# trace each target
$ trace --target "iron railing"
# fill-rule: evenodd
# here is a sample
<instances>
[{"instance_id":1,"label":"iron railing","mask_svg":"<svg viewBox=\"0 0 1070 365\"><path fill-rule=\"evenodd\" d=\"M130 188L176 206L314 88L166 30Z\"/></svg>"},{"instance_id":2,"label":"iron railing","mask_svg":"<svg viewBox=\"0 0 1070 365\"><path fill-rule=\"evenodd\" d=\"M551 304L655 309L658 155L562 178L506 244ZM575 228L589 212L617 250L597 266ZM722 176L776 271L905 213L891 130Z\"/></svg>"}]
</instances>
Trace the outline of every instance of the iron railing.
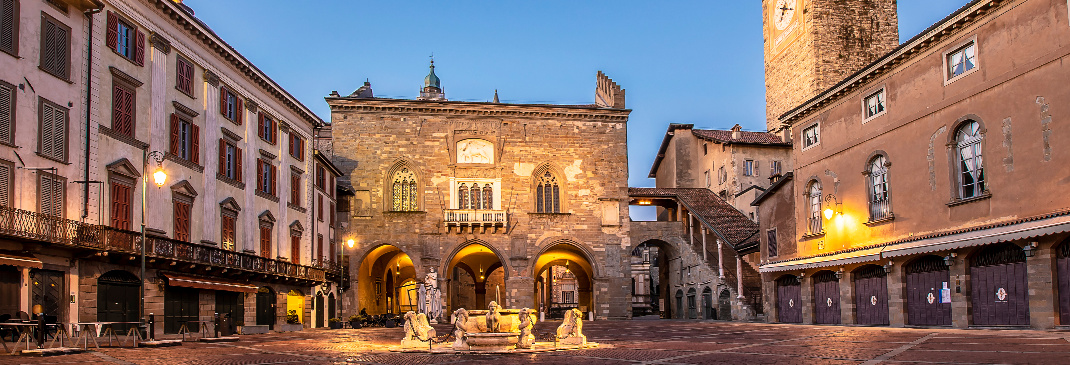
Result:
<instances>
[{"instance_id":1,"label":"iron railing","mask_svg":"<svg viewBox=\"0 0 1070 365\"><path fill-rule=\"evenodd\" d=\"M141 233L104 226L89 224L34 212L4 206L0 206L0 236L5 236L112 252L119 252L140 255L142 243ZM324 269L265 258L248 253L232 251L210 246L165 238L148 236L146 240L145 251L147 257L170 259L177 261L283 276L316 281L325 281Z\"/></svg>"}]
</instances>

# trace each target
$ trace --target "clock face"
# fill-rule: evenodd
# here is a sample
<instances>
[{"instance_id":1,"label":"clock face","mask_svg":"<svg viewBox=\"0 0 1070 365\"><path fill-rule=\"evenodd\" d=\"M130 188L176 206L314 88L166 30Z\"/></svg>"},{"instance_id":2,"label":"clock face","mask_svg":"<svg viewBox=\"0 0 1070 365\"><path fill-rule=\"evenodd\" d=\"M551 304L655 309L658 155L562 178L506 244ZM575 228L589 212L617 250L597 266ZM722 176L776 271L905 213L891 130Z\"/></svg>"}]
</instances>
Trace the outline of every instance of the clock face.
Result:
<instances>
[{"instance_id":1,"label":"clock face","mask_svg":"<svg viewBox=\"0 0 1070 365\"><path fill-rule=\"evenodd\" d=\"M796 6L795 1L789 0L778 0L773 12L772 18L774 25L778 31L783 30L789 25L794 18L795 6Z\"/></svg>"}]
</instances>

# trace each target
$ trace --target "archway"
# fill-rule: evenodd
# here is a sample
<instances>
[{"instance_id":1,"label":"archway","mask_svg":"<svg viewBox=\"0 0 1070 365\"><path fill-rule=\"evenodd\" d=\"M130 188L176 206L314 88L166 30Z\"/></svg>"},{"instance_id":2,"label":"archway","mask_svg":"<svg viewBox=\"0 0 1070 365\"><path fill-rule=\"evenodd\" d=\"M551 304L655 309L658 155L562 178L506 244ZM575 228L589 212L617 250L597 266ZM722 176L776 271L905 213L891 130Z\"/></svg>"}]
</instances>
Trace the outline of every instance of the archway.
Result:
<instances>
[{"instance_id":1,"label":"archway","mask_svg":"<svg viewBox=\"0 0 1070 365\"><path fill-rule=\"evenodd\" d=\"M490 247L478 242L469 242L458 246L445 267L445 272L449 279L446 296L447 302L447 314L462 307L468 310L479 310L486 309L491 301L497 301L501 307L507 307L506 272L501 257Z\"/></svg>"},{"instance_id":2,"label":"archway","mask_svg":"<svg viewBox=\"0 0 1070 365\"><path fill-rule=\"evenodd\" d=\"M276 322L276 295L274 290L269 287L260 287L257 292L256 297L256 325L264 325L268 326L269 330L274 330L274 326Z\"/></svg>"},{"instance_id":3,"label":"archway","mask_svg":"<svg viewBox=\"0 0 1070 365\"><path fill-rule=\"evenodd\" d=\"M669 243L654 239L645 241L632 248L630 274L635 284L632 307L633 317L649 313L658 315L662 318L674 318L670 297L669 280L670 269L668 262L673 255L672 247Z\"/></svg>"},{"instance_id":4,"label":"archway","mask_svg":"<svg viewBox=\"0 0 1070 365\"><path fill-rule=\"evenodd\" d=\"M722 320L732 320L731 311L731 295L729 290L725 289L720 292L718 298L718 302L717 319Z\"/></svg>"},{"instance_id":5,"label":"archway","mask_svg":"<svg viewBox=\"0 0 1070 365\"><path fill-rule=\"evenodd\" d=\"M888 294L886 272L882 266L870 264L861 267L853 271L852 275L855 293L856 323L860 325L889 325Z\"/></svg>"},{"instance_id":6,"label":"archway","mask_svg":"<svg viewBox=\"0 0 1070 365\"><path fill-rule=\"evenodd\" d=\"M304 313L305 295L300 291L295 289L289 291L287 295L286 320L288 324L299 324L304 322Z\"/></svg>"},{"instance_id":7,"label":"archway","mask_svg":"<svg viewBox=\"0 0 1070 365\"><path fill-rule=\"evenodd\" d=\"M315 312L314 319L314 323L312 327L323 327L324 319L324 297L322 292L317 292L314 301Z\"/></svg>"},{"instance_id":8,"label":"archway","mask_svg":"<svg viewBox=\"0 0 1070 365\"><path fill-rule=\"evenodd\" d=\"M410 256L397 247L392 245L385 244L374 248L367 252L362 259L356 275L357 304L353 311L358 312L363 309L369 314L399 313L403 310L399 298L410 294L400 286L404 283L413 282L416 277L415 267ZM411 304L410 300L406 299L404 303Z\"/></svg>"},{"instance_id":9,"label":"archway","mask_svg":"<svg viewBox=\"0 0 1070 365\"><path fill-rule=\"evenodd\" d=\"M687 300L688 314L687 318L692 319L697 319L697 306L696 299L697 293L695 288L690 288L687 293Z\"/></svg>"},{"instance_id":10,"label":"archway","mask_svg":"<svg viewBox=\"0 0 1070 365\"><path fill-rule=\"evenodd\" d=\"M702 296L702 303L703 319L716 319L716 312L713 307L712 300L712 289L708 286L703 289Z\"/></svg>"},{"instance_id":11,"label":"archway","mask_svg":"<svg viewBox=\"0 0 1070 365\"><path fill-rule=\"evenodd\" d=\"M801 298L801 284L798 277L791 275L784 275L776 280L776 299L777 321L783 323L802 323Z\"/></svg>"},{"instance_id":12,"label":"archway","mask_svg":"<svg viewBox=\"0 0 1070 365\"><path fill-rule=\"evenodd\" d=\"M839 286L839 277L833 271L825 270L817 273L813 276L814 310L814 323L819 324L840 324L841 320Z\"/></svg>"},{"instance_id":13,"label":"archway","mask_svg":"<svg viewBox=\"0 0 1070 365\"><path fill-rule=\"evenodd\" d=\"M141 280L135 275L129 272L121 270L113 270L102 275L98 278L97 293L97 322L139 322L139 314ZM133 325L127 324L115 325L114 330L119 333L125 333Z\"/></svg>"},{"instance_id":14,"label":"archway","mask_svg":"<svg viewBox=\"0 0 1070 365\"><path fill-rule=\"evenodd\" d=\"M942 289L945 284L950 282L949 267L943 257L932 255L928 255L917 259L903 266L906 276L907 298L907 324L919 326L950 326L952 322L952 316L951 303L942 301Z\"/></svg>"},{"instance_id":15,"label":"archway","mask_svg":"<svg viewBox=\"0 0 1070 365\"><path fill-rule=\"evenodd\" d=\"M536 289L542 296L535 298L537 308L551 318L562 318L566 310L573 308L577 308L586 315L590 311L594 309L593 287L594 269L588 256L581 248L568 242L561 242L549 246L539 255L534 266L534 273L537 284L542 286Z\"/></svg>"},{"instance_id":16,"label":"archway","mask_svg":"<svg viewBox=\"0 0 1070 365\"><path fill-rule=\"evenodd\" d=\"M1015 325L1021 326L1029 324L1028 276L1026 266L1026 255L1021 247L1013 243L1003 243L983 247L970 259L970 272L973 325L988 326Z\"/></svg>"}]
</instances>

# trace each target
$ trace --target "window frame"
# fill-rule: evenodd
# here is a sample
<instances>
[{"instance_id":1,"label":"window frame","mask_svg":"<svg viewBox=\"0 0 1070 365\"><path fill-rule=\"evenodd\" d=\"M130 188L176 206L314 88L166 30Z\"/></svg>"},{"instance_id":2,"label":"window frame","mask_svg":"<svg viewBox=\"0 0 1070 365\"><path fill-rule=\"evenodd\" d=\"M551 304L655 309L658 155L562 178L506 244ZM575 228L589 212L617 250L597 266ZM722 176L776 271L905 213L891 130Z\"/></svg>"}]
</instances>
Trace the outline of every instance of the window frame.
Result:
<instances>
[{"instance_id":1,"label":"window frame","mask_svg":"<svg viewBox=\"0 0 1070 365\"><path fill-rule=\"evenodd\" d=\"M259 138L263 141L271 145L277 145L278 127L278 122L276 118L262 111L258 111L258 116L257 133Z\"/></svg>"},{"instance_id":2,"label":"window frame","mask_svg":"<svg viewBox=\"0 0 1070 365\"><path fill-rule=\"evenodd\" d=\"M17 126L17 101L16 101L18 93L16 92L17 88L15 85L0 80L0 87L9 89L9 102L7 106L0 105L0 111L4 111L3 108L7 108L6 112L8 120L8 130L5 137L4 133L0 133L0 145L15 147L15 138ZM1 88L0 92L3 92Z\"/></svg>"},{"instance_id":3,"label":"window frame","mask_svg":"<svg viewBox=\"0 0 1070 365\"><path fill-rule=\"evenodd\" d=\"M290 197L290 203L291 205L299 208L302 207L300 196L301 188L301 174L295 171L291 171L290 188L291 192Z\"/></svg>"},{"instance_id":4,"label":"window frame","mask_svg":"<svg viewBox=\"0 0 1070 365\"><path fill-rule=\"evenodd\" d=\"M70 118L70 109L53 102L42 97L39 97L38 106L38 139L37 154L42 157L63 163L67 163L69 158ZM64 121L62 122L63 132L62 143L61 145L63 149L62 153L58 155L49 155L43 151L44 143L45 142L42 133L45 126L44 113L42 111L46 105L50 107L54 110L58 109L64 111Z\"/></svg>"},{"instance_id":5,"label":"window frame","mask_svg":"<svg viewBox=\"0 0 1070 365\"><path fill-rule=\"evenodd\" d=\"M231 251L238 251L237 238L238 237L237 232L238 227L237 222L237 212L224 207L220 209L220 232L221 236L219 248ZM230 235L231 233L230 242L233 247L227 248L228 242L227 237L226 222L229 220L231 224Z\"/></svg>"},{"instance_id":6,"label":"window frame","mask_svg":"<svg viewBox=\"0 0 1070 365\"><path fill-rule=\"evenodd\" d=\"M864 97L861 98L861 102L863 117L862 123L864 124L885 114L888 109L888 104L886 86L882 85L872 91L864 94ZM870 114L869 105L869 100L874 98L876 98L880 103L880 110L874 114Z\"/></svg>"},{"instance_id":7,"label":"window frame","mask_svg":"<svg viewBox=\"0 0 1070 365\"><path fill-rule=\"evenodd\" d=\"M950 136L951 141L948 146L953 150L951 154L953 167L951 169L953 186L952 189L955 198L953 202L962 202L975 200L990 196L989 185L984 166L985 146L987 130L984 124L979 118L969 117L963 117L955 126ZM962 148L967 145L972 146L976 145L980 149L980 153L972 157L973 160L980 160L980 164L979 169L981 178L976 180L971 184L980 190L975 191L973 195L965 196L965 189L963 177L965 172L961 169L964 162L962 154ZM973 123L977 124L976 134L978 138L968 141L960 141L958 137L959 132Z\"/></svg>"},{"instance_id":8,"label":"window frame","mask_svg":"<svg viewBox=\"0 0 1070 365\"><path fill-rule=\"evenodd\" d=\"M766 258L773 258L779 256L779 247L777 237L777 231L776 227L766 229Z\"/></svg>"},{"instance_id":9,"label":"window frame","mask_svg":"<svg viewBox=\"0 0 1070 365\"><path fill-rule=\"evenodd\" d=\"M220 138L221 147L219 153L221 153L219 170L216 174L222 178L240 183L243 182L242 164L241 162L243 153L237 142L227 138ZM232 171L234 176L228 175L228 171ZM228 153L233 159L227 159ZM233 150L232 154L229 152Z\"/></svg>"},{"instance_id":10,"label":"window frame","mask_svg":"<svg viewBox=\"0 0 1070 365\"><path fill-rule=\"evenodd\" d=\"M176 82L175 89L188 96L195 99L195 81L194 83L195 69L193 63L184 57L176 54ZM184 74L184 70L183 65L188 66L188 79ZM188 82L188 91L183 86L183 81Z\"/></svg>"},{"instance_id":11,"label":"window frame","mask_svg":"<svg viewBox=\"0 0 1070 365\"><path fill-rule=\"evenodd\" d=\"M801 138L800 143L802 147L801 151L805 151L816 146L820 145L821 140L820 122L815 122L801 129L800 138ZM815 141L811 144L807 145L807 131L811 129L815 131L814 136Z\"/></svg>"},{"instance_id":12,"label":"window frame","mask_svg":"<svg viewBox=\"0 0 1070 365\"><path fill-rule=\"evenodd\" d=\"M386 207L389 207L388 211L393 212L419 212L422 208L422 185L418 171L408 164L402 164L393 169L387 177L386 185L389 190L384 194ZM410 182L407 178L397 181L402 175L411 175L412 180Z\"/></svg>"},{"instance_id":13,"label":"window frame","mask_svg":"<svg viewBox=\"0 0 1070 365\"><path fill-rule=\"evenodd\" d=\"M289 147L289 153L291 156L299 161L304 161L304 139L300 136L293 132L291 126L291 131L288 138L289 142L288 149Z\"/></svg>"},{"instance_id":14,"label":"window frame","mask_svg":"<svg viewBox=\"0 0 1070 365\"><path fill-rule=\"evenodd\" d=\"M534 176L533 183L534 195L536 198L534 209L536 213L545 213L560 214L566 212L562 196L565 192L564 181L559 175L549 169L543 169L538 175ZM549 185L552 181L553 185Z\"/></svg>"},{"instance_id":15,"label":"window frame","mask_svg":"<svg viewBox=\"0 0 1070 365\"><path fill-rule=\"evenodd\" d=\"M112 91L112 102L111 109L112 113L111 124L111 130L117 134L132 138L136 138L137 117L137 88L117 77L113 78ZM118 95L121 90L124 93L128 94L129 102L123 113L128 114L129 120L128 130L121 130L117 124L121 115L118 109L118 104L120 95Z\"/></svg>"},{"instance_id":16,"label":"window frame","mask_svg":"<svg viewBox=\"0 0 1070 365\"><path fill-rule=\"evenodd\" d=\"M277 177L278 173L277 168L269 159L260 156L257 160L257 183L254 191L259 193L268 195L277 198L278 179Z\"/></svg>"},{"instance_id":17,"label":"window frame","mask_svg":"<svg viewBox=\"0 0 1070 365\"><path fill-rule=\"evenodd\" d=\"M130 230L132 226L133 208L133 196L136 191L134 181L113 175L109 180L109 201L110 205L109 226L116 229ZM121 202L117 200L116 192L117 188L126 188L125 202ZM125 212L117 211L117 204L125 203ZM125 223L124 227L117 226L117 223ZM118 216L121 214L126 216Z\"/></svg>"},{"instance_id":18,"label":"window frame","mask_svg":"<svg viewBox=\"0 0 1070 365\"><path fill-rule=\"evenodd\" d=\"M867 160L863 174L865 178L867 190L867 207L869 214L867 224L871 224L893 219L894 217L891 201L889 173L891 164L885 151L875 151ZM883 204L877 198L877 186L878 182L875 179L879 177L883 179L880 183L883 187ZM874 169L875 165L879 160L883 160L881 167L881 174L874 174ZM885 212L882 217L874 214L880 208L877 204L882 204Z\"/></svg>"},{"instance_id":19,"label":"window frame","mask_svg":"<svg viewBox=\"0 0 1070 365\"><path fill-rule=\"evenodd\" d=\"M176 124L172 127L178 131L173 130L169 137L176 140L169 141L177 150L169 151L171 155L181 160L188 161L200 167L200 127L192 121L194 119L183 113L177 111L171 115L171 122ZM182 140L184 135L187 140Z\"/></svg>"},{"instance_id":20,"label":"window frame","mask_svg":"<svg viewBox=\"0 0 1070 365\"><path fill-rule=\"evenodd\" d=\"M41 20L38 68L46 73L54 76L66 82L71 82L72 56L72 39L71 28L64 23L42 11L41 16ZM45 59L46 43L46 38L44 35L45 25L46 21L52 23L57 27L65 30L66 34L65 45L66 47L65 52L64 69L61 74L53 73L59 70L51 70L45 67L43 63Z\"/></svg>"},{"instance_id":21,"label":"window frame","mask_svg":"<svg viewBox=\"0 0 1070 365\"><path fill-rule=\"evenodd\" d=\"M942 70L944 82L944 87L975 72L982 66L979 60L981 57L980 47L975 34L973 36L948 48L943 52L942 63ZM950 60L952 56L961 51L963 52L972 45L974 54L973 61L973 67L968 70L964 70L960 75L952 75L951 64Z\"/></svg>"},{"instance_id":22,"label":"window frame","mask_svg":"<svg viewBox=\"0 0 1070 365\"><path fill-rule=\"evenodd\" d=\"M0 184L0 188L4 191L0 194L0 206L14 207L14 203L15 197L14 193L15 177L15 166L14 162L2 159L0 159L0 166L3 166L8 169L8 173L7 180L9 184L5 187Z\"/></svg>"},{"instance_id":23,"label":"window frame","mask_svg":"<svg viewBox=\"0 0 1070 365\"><path fill-rule=\"evenodd\" d=\"M62 218L66 218L66 183L67 185L66 177L48 172L45 170L38 170L37 183L37 190L38 195L37 200L37 210L39 214ZM54 215L49 214L57 207L50 208L49 212L45 212L43 207L44 203L43 198L44 194L42 194L43 182L45 179L49 179L54 183L53 187L58 186L59 188L59 194L52 197L54 198L58 197L60 201L58 205L59 214Z\"/></svg>"},{"instance_id":24,"label":"window frame","mask_svg":"<svg viewBox=\"0 0 1070 365\"><path fill-rule=\"evenodd\" d=\"M807 213L807 225L806 236L820 235L824 233L823 211L823 191L820 180L812 179L807 183L805 193ZM816 186L816 200L814 189Z\"/></svg>"},{"instance_id":25,"label":"window frame","mask_svg":"<svg viewBox=\"0 0 1070 365\"><path fill-rule=\"evenodd\" d=\"M184 234L186 239L184 242L188 242L192 241L192 226L191 228L192 220L192 199L184 199L178 198L177 192L173 197L172 201L173 215L173 228L174 232L173 237L175 240L184 241L180 234ZM185 210L187 210L187 215L185 225L186 232L181 232L179 228L180 226L180 219L177 213L181 205L183 205Z\"/></svg>"},{"instance_id":26,"label":"window frame","mask_svg":"<svg viewBox=\"0 0 1070 365\"><path fill-rule=\"evenodd\" d=\"M225 85L220 86L220 113L224 119L236 124L237 125L242 125L244 110L243 101L240 94L236 93L233 89ZM233 98L233 102L229 102L231 97ZM229 115L233 112L233 116Z\"/></svg>"},{"instance_id":27,"label":"window frame","mask_svg":"<svg viewBox=\"0 0 1070 365\"><path fill-rule=\"evenodd\" d=\"M19 52L20 24L20 0L0 0L4 2L10 1L12 6L11 16L12 16L10 33L11 31L11 49L0 47L0 51L18 59ZM0 20L0 24L2 24L2 20Z\"/></svg>"},{"instance_id":28,"label":"window frame","mask_svg":"<svg viewBox=\"0 0 1070 365\"><path fill-rule=\"evenodd\" d=\"M751 159L745 159L743 163L744 172L744 176L758 176L755 172L755 160Z\"/></svg>"}]
</instances>

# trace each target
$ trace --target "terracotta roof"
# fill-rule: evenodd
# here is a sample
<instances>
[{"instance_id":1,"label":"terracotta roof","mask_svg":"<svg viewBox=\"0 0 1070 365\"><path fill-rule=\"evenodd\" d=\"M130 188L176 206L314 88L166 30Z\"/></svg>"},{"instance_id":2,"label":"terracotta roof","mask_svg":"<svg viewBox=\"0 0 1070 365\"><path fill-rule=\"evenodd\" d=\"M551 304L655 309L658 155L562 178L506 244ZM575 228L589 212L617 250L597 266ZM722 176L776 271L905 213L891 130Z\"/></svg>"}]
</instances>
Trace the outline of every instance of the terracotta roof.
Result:
<instances>
[{"instance_id":1,"label":"terracotta roof","mask_svg":"<svg viewBox=\"0 0 1070 365\"><path fill-rule=\"evenodd\" d=\"M634 197L673 197L682 203L687 209L696 214L703 223L717 235L729 243L736 251L742 251L748 248L752 237L755 237L759 226L741 212L721 199L712 191L702 188L629 188L629 196Z\"/></svg>"},{"instance_id":2,"label":"terracotta roof","mask_svg":"<svg viewBox=\"0 0 1070 365\"><path fill-rule=\"evenodd\" d=\"M733 131L729 130L709 130L693 129L692 132L696 137L707 140L722 143L766 144L773 145L790 145L790 143L783 142L780 136L766 132L756 132L740 131L740 139L733 138Z\"/></svg>"}]
</instances>

